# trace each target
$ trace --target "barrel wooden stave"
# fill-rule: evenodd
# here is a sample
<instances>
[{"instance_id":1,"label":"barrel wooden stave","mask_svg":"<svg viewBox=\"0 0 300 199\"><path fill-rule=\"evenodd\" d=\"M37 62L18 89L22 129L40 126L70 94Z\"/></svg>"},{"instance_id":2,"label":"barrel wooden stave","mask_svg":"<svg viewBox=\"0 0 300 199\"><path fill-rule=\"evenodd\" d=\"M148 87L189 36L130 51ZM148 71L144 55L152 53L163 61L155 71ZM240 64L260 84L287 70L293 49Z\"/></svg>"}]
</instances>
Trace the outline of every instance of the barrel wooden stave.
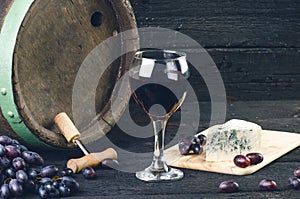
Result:
<instances>
[{"instance_id":1,"label":"barrel wooden stave","mask_svg":"<svg viewBox=\"0 0 300 199\"><path fill-rule=\"evenodd\" d=\"M44 142L52 146L65 148L73 147L73 144L68 144L60 133L59 134L53 122L54 115L62 111L67 112L70 117L72 117L72 90L76 75L82 62L89 52L97 45L109 37L119 32L131 29L136 28L135 21L130 5L127 1L117 1L107 0L103 1L93 0L85 1L81 0L71 1L48 1L36 0L30 8L23 22L18 34L17 42L15 47L13 73L14 95L19 114L26 125L34 135ZM110 65L101 78L97 89L96 98L97 122L101 125L100 134L104 134L110 131L115 121L103 121L102 118L109 114L109 105L110 99L115 83L124 72L124 65L128 64L129 59L128 56L123 56ZM17 137L4 118L0 113L0 129L1 133ZM102 13L102 24L98 27L91 25L91 16L96 12ZM0 6L1 10L8 10L13 1L5 0L5 3ZM83 128L92 121L84 121L78 125ZM1 21L5 21L5 16L1 16ZM122 106L127 105L124 102ZM82 100L84 102L84 96Z\"/></svg>"}]
</instances>

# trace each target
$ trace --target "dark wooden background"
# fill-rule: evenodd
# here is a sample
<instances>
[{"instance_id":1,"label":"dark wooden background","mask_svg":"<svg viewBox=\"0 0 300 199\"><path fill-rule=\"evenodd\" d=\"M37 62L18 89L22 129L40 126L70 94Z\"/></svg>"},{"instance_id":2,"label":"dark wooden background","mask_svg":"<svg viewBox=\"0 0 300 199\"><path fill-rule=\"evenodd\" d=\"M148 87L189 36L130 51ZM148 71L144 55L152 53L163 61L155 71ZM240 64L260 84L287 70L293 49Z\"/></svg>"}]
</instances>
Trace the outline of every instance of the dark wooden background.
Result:
<instances>
[{"instance_id":1,"label":"dark wooden background","mask_svg":"<svg viewBox=\"0 0 300 199\"><path fill-rule=\"evenodd\" d=\"M255 0L251 1L241 0L159 0L130 0L135 11L138 27L161 27L179 31L189 36L195 40L207 50L217 65L221 73L226 89L228 99L233 100L261 100L300 99L300 53L300 4L298 0ZM206 92L204 87L198 77L192 80L197 86L198 92Z\"/></svg>"}]
</instances>

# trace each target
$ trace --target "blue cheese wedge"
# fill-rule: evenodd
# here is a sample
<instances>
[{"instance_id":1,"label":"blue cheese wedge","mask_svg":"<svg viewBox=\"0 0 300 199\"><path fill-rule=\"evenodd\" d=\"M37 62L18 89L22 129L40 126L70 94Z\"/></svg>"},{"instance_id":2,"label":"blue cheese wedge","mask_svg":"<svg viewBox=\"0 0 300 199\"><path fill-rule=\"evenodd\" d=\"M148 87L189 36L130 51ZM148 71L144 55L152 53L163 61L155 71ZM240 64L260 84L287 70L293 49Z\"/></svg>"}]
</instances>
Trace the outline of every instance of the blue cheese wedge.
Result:
<instances>
[{"instance_id":1,"label":"blue cheese wedge","mask_svg":"<svg viewBox=\"0 0 300 199\"><path fill-rule=\"evenodd\" d=\"M217 125L212 127L208 129L207 135L206 154L206 161L232 161L235 156L241 154L246 154L252 152L259 152L261 145L261 134L262 128L257 124L245 121L243 120L233 119L222 125Z\"/></svg>"}]
</instances>

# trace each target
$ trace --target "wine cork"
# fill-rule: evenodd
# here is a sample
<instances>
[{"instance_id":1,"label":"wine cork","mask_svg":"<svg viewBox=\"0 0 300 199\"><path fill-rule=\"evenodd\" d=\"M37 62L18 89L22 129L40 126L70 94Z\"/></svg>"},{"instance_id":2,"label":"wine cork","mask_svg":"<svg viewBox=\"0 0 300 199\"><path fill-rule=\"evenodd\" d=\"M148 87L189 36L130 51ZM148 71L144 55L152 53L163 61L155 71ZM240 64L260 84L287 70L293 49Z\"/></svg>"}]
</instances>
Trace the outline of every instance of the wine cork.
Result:
<instances>
[{"instance_id":1,"label":"wine cork","mask_svg":"<svg viewBox=\"0 0 300 199\"><path fill-rule=\"evenodd\" d=\"M74 124L65 112L62 112L55 116L54 121L57 126L68 142L74 142L74 140L79 140L80 138L80 133L77 128L76 128Z\"/></svg>"}]
</instances>

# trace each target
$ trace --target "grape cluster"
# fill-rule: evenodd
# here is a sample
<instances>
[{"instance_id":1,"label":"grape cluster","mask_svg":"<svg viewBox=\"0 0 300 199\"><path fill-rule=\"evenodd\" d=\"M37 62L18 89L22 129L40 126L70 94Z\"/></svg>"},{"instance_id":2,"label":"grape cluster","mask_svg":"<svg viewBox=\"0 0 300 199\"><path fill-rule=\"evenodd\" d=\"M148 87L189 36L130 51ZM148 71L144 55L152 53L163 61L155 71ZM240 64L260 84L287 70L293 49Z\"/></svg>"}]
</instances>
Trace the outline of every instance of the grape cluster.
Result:
<instances>
[{"instance_id":1,"label":"grape cluster","mask_svg":"<svg viewBox=\"0 0 300 199\"><path fill-rule=\"evenodd\" d=\"M182 155L197 154L201 154L203 151L203 147L206 143L206 136L202 134L199 134L201 135L190 137L185 138L181 140L180 140L178 144L179 150L181 154ZM194 153L191 153L192 152Z\"/></svg>"},{"instance_id":2,"label":"grape cluster","mask_svg":"<svg viewBox=\"0 0 300 199\"><path fill-rule=\"evenodd\" d=\"M42 198L48 198L68 196L75 192L79 189L79 184L72 176L73 173L71 169L63 169L59 174L59 169L54 165L43 166L44 162L43 158L37 153L29 150L23 145L18 142L18 141L7 136L2 135L0 138L0 167L1 175L0 179L1 183L0 192L0 197L5 199L13 197L20 197L27 192L35 192Z\"/></svg>"}]
</instances>

